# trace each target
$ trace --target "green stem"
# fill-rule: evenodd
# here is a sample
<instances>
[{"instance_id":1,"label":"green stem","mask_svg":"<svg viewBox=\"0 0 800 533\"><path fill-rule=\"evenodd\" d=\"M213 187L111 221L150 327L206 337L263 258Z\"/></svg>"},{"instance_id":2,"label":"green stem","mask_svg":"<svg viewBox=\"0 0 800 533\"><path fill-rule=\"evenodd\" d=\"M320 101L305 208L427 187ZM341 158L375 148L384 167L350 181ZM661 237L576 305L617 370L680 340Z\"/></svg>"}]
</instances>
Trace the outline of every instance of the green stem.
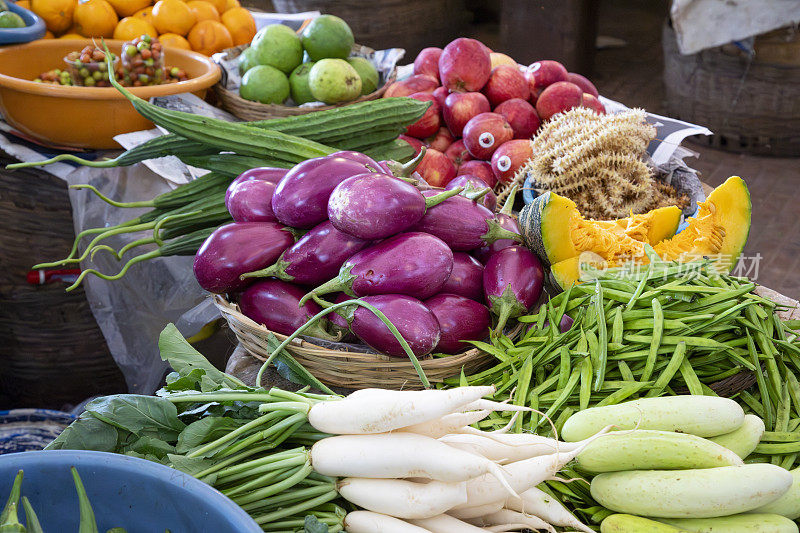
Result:
<instances>
[{"instance_id":1,"label":"green stem","mask_svg":"<svg viewBox=\"0 0 800 533\"><path fill-rule=\"evenodd\" d=\"M368 303L356 299L335 304L326 309L324 309L315 315L282 342L272 353L262 365L257 375L256 382L257 387L261 382L264 373L269 365L274 359L279 354L285 349L287 345L305 331L312 324L329 313L346 306L351 305L356 305L364 307L372 312L390 331L398 341L405 352L411 361L422 383L425 388L430 388L430 383L421 366L417 358L406 341L384 313Z\"/></svg>"},{"instance_id":2,"label":"green stem","mask_svg":"<svg viewBox=\"0 0 800 533\"><path fill-rule=\"evenodd\" d=\"M166 216L157 221L153 229L153 239L155 243L159 246L164 246L164 241L160 238L159 233L163 225L174 220L177 220L198 215L201 214L201 211L193 211L191 212L183 213L171 215Z\"/></svg>"},{"instance_id":3,"label":"green stem","mask_svg":"<svg viewBox=\"0 0 800 533\"><path fill-rule=\"evenodd\" d=\"M304 466L299 469L295 474L282 481L250 493L238 498L233 499L239 506L249 503L255 502L280 493L296 485L308 476L313 470L311 465L308 461Z\"/></svg>"},{"instance_id":4,"label":"green stem","mask_svg":"<svg viewBox=\"0 0 800 533\"><path fill-rule=\"evenodd\" d=\"M258 432L237 443L220 453L220 457L226 457L234 454L261 440L267 440L274 435L278 433L279 437L271 441L274 448L290 435L285 433L294 426L298 427L305 423L307 419L307 415L303 413L297 413L268 428Z\"/></svg>"},{"instance_id":5,"label":"green stem","mask_svg":"<svg viewBox=\"0 0 800 533\"><path fill-rule=\"evenodd\" d=\"M284 458L296 456L296 454L305 452L305 447L301 446L293 449L271 454L266 456L248 461L244 463L240 463L223 469L218 472L217 479L223 482L229 481L222 478L228 478L243 472L247 472L252 468L256 468L261 465L283 460ZM270 448L265 448L265 452ZM241 453L240 455L236 457L241 457Z\"/></svg>"},{"instance_id":6,"label":"green stem","mask_svg":"<svg viewBox=\"0 0 800 533\"><path fill-rule=\"evenodd\" d=\"M133 202L121 202L113 200L102 193L95 187L89 184L75 184L70 186L71 189L87 189L91 191L102 200L111 205L116 207L125 208L148 207L154 207L155 205L154 200ZM85 165L89 167L93 165Z\"/></svg>"},{"instance_id":7,"label":"green stem","mask_svg":"<svg viewBox=\"0 0 800 533\"><path fill-rule=\"evenodd\" d=\"M107 251L112 254L112 255L118 262L121 258L121 254L110 246L108 245L97 245L92 251L89 258L92 263L97 252L101 251Z\"/></svg>"},{"instance_id":8,"label":"green stem","mask_svg":"<svg viewBox=\"0 0 800 533\"><path fill-rule=\"evenodd\" d=\"M487 245L495 242L498 240L506 239L521 243L523 240L521 235L517 233L504 228L495 220L487 221L488 230L481 238Z\"/></svg>"},{"instance_id":9,"label":"green stem","mask_svg":"<svg viewBox=\"0 0 800 533\"><path fill-rule=\"evenodd\" d=\"M218 483L232 483L258 475L265 474L291 466L302 466L307 461L307 454L304 450L280 459L263 463L256 466L252 466L246 469L227 476L219 475L217 479Z\"/></svg>"},{"instance_id":10,"label":"green stem","mask_svg":"<svg viewBox=\"0 0 800 533\"><path fill-rule=\"evenodd\" d=\"M457 195L464 191L464 187L457 187L450 190L444 191L433 196L425 197L426 209L428 209L441 203L447 199ZM488 188L484 193L488 192Z\"/></svg>"},{"instance_id":11,"label":"green stem","mask_svg":"<svg viewBox=\"0 0 800 533\"><path fill-rule=\"evenodd\" d=\"M322 495L307 501L260 516L254 520L259 524L264 524L272 522L278 519L293 515L313 508L320 504L325 503L334 499L338 496L338 492L336 490L332 490Z\"/></svg>"},{"instance_id":12,"label":"green stem","mask_svg":"<svg viewBox=\"0 0 800 533\"><path fill-rule=\"evenodd\" d=\"M503 206L499 212L506 215L511 215L517 191L518 191L518 185L513 185L509 193Z\"/></svg>"},{"instance_id":13,"label":"green stem","mask_svg":"<svg viewBox=\"0 0 800 533\"><path fill-rule=\"evenodd\" d=\"M251 514L257 514L261 511L278 508L288 503L305 501L311 498L336 490L335 483L325 483L325 484L287 491L283 494L256 503L246 510ZM326 513L330 516L336 516L332 513Z\"/></svg>"},{"instance_id":14,"label":"green stem","mask_svg":"<svg viewBox=\"0 0 800 533\"><path fill-rule=\"evenodd\" d=\"M503 329L511 315L512 310L512 306L508 305L502 301L498 303L500 307L500 313L496 316L498 316L498 322L496 327L493 332L498 335L502 333Z\"/></svg>"},{"instance_id":15,"label":"green stem","mask_svg":"<svg viewBox=\"0 0 800 533\"><path fill-rule=\"evenodd\" d=\"M91 268L89 269L83 270L75 282L65 289L68 293L80 286L84 278L90 274L94 275L102 279L110 281L116 280L122 278L131 267L136 264L154 258L161 256L161 250L155 250L150 252L137 256L128 261L117 274L112 275L108 275Z\"/></svg>"},{"instance_id":16,"label":"green stem","mask_svg":"<svg viewBox=\"0 0 800 533\"><path fill-rule=\"evenodd\" d=\"M62 161L68 161L77 163L86 166L102 168L110 168L116 166L116 161L113 159L109 159L98 161L92 161L80 158L72 154L61 154L52 158L40 161L14 163L6 166L6 169L11 170L47 165Z\"/></svg>"},{"instance_id":17,"label":"green stem","mask_svg":"<svg viewBox=\"0 0 800 533\"><path fill-rule=\"evenodd\" d=\"M229 457L194 475L198 479L207 483L210 484L208 480L202 479L223 470L230 465L237 464L241 460L256 454L272 449L271 445L267 444L251 448L240 453L234 456Z\"/></svg>"},{"instance_id":18,"label":"green stem","mask_svg":"<svg viewBox=\"0 0 800 533\"><path fill-rule=\"evenodd\" d=\"M186 455L190 458L195 457L199 457L220 446L255 428L281 416L280 412L272 412L265 415L261 416L209 443Z\"/></svg>"}]
</instances>

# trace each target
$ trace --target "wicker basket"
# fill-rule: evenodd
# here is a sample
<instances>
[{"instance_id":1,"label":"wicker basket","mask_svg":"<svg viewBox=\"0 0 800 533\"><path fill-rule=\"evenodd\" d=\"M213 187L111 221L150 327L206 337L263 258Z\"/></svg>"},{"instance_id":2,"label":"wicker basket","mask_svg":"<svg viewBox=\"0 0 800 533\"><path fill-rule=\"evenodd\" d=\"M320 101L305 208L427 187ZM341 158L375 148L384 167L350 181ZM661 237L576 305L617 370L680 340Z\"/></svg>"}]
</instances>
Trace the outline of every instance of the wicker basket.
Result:
<instances>
[{"instance_id":1,"label":"wicker basket","mask_svg":"<svg viewBox=\"0 0 800 533\"><path fill-rule=\"evenodd\" d=\"M331 350L297 338L286 349L307 369L317 378L328 385L354 389L377 387L391 389L421 389L422 385L412 363L406 359L368 353ZM272 351L268 346L268 336L272 334L280 341L286 340L287 336L273 332L242 314L236 305L230 303L221 296L214 296L214 302L241 344L251 355L260 360L266 360ZM474 348L460 354L447 357L419 359L427 378L433 383L439 383L450 377L458 376L463 369L465 374L474 373L490 366L495 360L493 356Z\"/></svg>"},{"instance_id":2,"label":"wicker basket","mask_svg":"<svg viewBox=\"0 0 800 533\"><path fill-rule=\"evenodd\" d=\"M674 31L668 24L663 28L664 78L668 116L706 126L714 132L713 136L701 136L697 141L730 151L773 156L800 156L800 106L796 104L800 99L800 65L768 63L756 58L751 60L727 54L719 47L690 55L680 55Z\"/></svg>"},{"instance_id":3,"label":"wicker basket","mask_svg":"<svg viewBox=\"0 0 800 533\"><path fill-rule=\"evenodd\" d=\"M223 108L242 120L250 121L301 115L310 113L377 99L382 97L387 88L396 78L396 68L393 68L383 85L373 92L351 101L338 104L309 107L287 106L276 104L265 104L248 100L240 97L238 91L225 88L222 81L214 85L213 89ZM230 59L236 59L249 45L248 43L224 50ZM357 52L372 52L374 50L355 44L353 50Z\"/></svg>"}]
</instances>

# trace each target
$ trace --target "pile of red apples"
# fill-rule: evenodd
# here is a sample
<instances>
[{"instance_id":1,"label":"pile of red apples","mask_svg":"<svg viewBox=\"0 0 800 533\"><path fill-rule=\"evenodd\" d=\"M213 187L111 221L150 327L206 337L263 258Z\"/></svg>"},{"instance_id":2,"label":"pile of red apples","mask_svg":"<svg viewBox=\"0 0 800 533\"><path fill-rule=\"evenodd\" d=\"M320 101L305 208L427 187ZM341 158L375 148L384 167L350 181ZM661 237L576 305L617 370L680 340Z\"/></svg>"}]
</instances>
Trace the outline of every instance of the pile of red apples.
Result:
<instances>
[{"instance_id":1,"label":"pile of red apples","mask_svg":"<svg viewBox=\"0 0 800 533\"><path fill-rule=\"evenodd\" d=\"M542 123L557 114L578 106L588 107L599 113L605 113L596 88L587 78L575 73L569 73L560 62L549 60L538 61L524 68L505 54L493 52L478 40L460 37L443 48L431 47L423 49L414 61L413 75L388 87L383 97L410 97L422 101L430 101L431 105L419 120L408 127L403 138L419 151L423 145L429 147L417 171L433 187L444 187L457 176L466 175L476 177L493 188L499 183L509 183L517 171L532 155L530 141Z\"/></svg>"}]
</instances>

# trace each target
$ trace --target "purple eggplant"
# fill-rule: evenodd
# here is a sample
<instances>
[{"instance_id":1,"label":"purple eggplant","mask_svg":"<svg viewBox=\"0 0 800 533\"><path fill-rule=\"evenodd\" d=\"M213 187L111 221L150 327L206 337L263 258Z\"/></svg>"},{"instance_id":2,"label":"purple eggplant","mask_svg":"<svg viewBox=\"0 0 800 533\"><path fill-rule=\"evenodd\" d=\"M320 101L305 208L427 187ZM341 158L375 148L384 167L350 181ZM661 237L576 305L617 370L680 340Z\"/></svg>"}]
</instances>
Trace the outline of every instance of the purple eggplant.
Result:
<instances>
[{"instance_id":1,"label":"purple eggplant","mask_svg":"<svg viewBox=\"0 0 800 533\"><path fill-rule=\"evenodd\" d=\"M477 176L465 174L452 179L445 187L445 190L451 190L458 187L464 188L462 195L470 198L469 195L486 190L486 192L478 202L492 212L495 211L497 202L495 194L487 184Z\"/></svg>"},{"instance_id":2,"label":"purple eggplant","mask_svg":"<svg viewBox=\"0 0 800 533\"><path fill-rule=\"evenodd\" d=\"M539 298L542 292L544 275L541 263L534 253L522 246L511 246L492 255L486 265L483 274L484 293L492 313L498 317L497 332L501 331L509 318L520 316L528 312Z\"/></svg>"},{"instance_id":3,"label":"purple eggplant","mask_svg":"<svg viewBox=\"0 0 800 533\"><path fill-rule=\"evenodd\" d=\"M292 234L280 224L271 222L243 222L224 225L213 232L205 241L197 252L194 261L193 268L196 279L202 288L213 293L234 292L248 285L252 280L240 280L242 274L263 268L274 263L278 258L294 241Z\"/></svg>"},{"instance_id":4,"label":"purple eggplant","mask_svg":"<svg viewBox=\"0 0 800 533\"><path fill-rule=\"evenodd\" d=\"M356 339L350 330L348 321L342 314L347 315L346 309L347 310L349 306L337 310L343 313L341 314L336 311L329 313L326 317L331 325L331 330L342 334L341 342L349 342ZM332 305L344 302L353 299L352 297L343 292L339 292L332 301Z\"/></svg>"},{"instance_id":5,"label":"purple eggplant","mask_svg":"<svg viewBox=\"0 0 800 533\"><path fill-rule=\"evenodd\" d=\"M276 184L288 173L289 169L269 167L258 167L246 171L241 174L231 182L226 193L226 204L231 191L231 190L239 184L246 181L259 180L268 181Z\"/></svg>"},{"instance_id":6,"label":"purple eggplant","mask_svg":"<svg viewBox=\"0 0 800 533\"><path fill-rule=\"evenodd\" d=\"M450 276L441 289L440 293L445 293L456 294L480 302L484 302L483 285L483 274L484 266L475 258L464 252L454 252L454 265Z\"/></svg>"},{"instance_id":7,"label":"purple eggplant","mask_svg":"<svg viewBox=\"0 0 800 533\"><path fill-rule=\"evenodd\" d=\"M433 314L420 300L406 295L394 294L385 294L365 297L362 300L380 310L395 327L406 341L414 354L418 357L429 354L440 341L440 328L437 320ZM365 343L377 351L392 356L403 357L407 355L400 343L381 320L371 311L358 305L354 310L350 324L351 331Z\"/></svg>"},{"instance_id":8,"label":"purple eggplant","mask_svg":"<svg viewBox=\"0 0 800 533\"><path fill-rule=\"evenodd\" d=\"M462 196L453 196L428 210L421 220L411 230L425 232L439 237L455 251L467 251L475 249L501 239L514 239L521 241L522 237L502 228L493 218L493 213L478 203ZM427 197L437 195L436 191L422 191L423 195Z\"/></svg>"},{"instance_id":9,"label":"purple eggplant","mask_svg":"<svg viewBox=\"0 0 800 533\"><path fill-rule=\"evenodd\" d=\"M427 209L459 193L460 189L425 197L415 186L387 174L371 173L350 177L340 183L330 195L327 214L330 220L337 229L363 239L377 240L399 233L409 228L421 220Z\"/></svg>"},{"instance_id":10,"label":"purple eggplant","mask_svg":"<svg viewBox=\"0 0 800 533\"><path fill-rule=\"evenodd\" d=\"M422 300L439 292L453 270L453 253L443 241L432 235L416 232L410 232L396 235L362 250L351 257L343 264L337 276L313 290L305 296L303 301L313 295L320 295L341 291L358 297L385 294L404 294Z\"/></svg>"},{"instance_id":11,"label":"purple eggplant","mask_svg":"<svg viewBox=\"0 0 800 533\"><path fill-rule=\"evenodd\" d=\"M372 172L381 172L381 165L372 158L360 152L344 150L338 151L328 157L340 157L361 163L370 168Z\"/></svg>"},{"instance_id":12,"label":"purple eggplant","mask_svg":"<svg viewBox=\"0 0 800 533\"><path fill-rule=\"evenodd\" d=\"M263 180L249 180L241 182L235 186L228 189L226 196L226 208L235 222L276 222L277 219L273 211L271 202L276 186L274 182Z\"/></svg>"},{"instance_id":13,"label":"purple eggplant","mask_svg":"<svg viewBox=\"0 0 800 533\"><path fill-rule=\"evenodd\" d=\"M324 221L309 231L293 245L287 249L276 263L264 269L244 274L242 278L257 277L276 277L283 280L305 285L317 285L333 278L347 259L370 244L370 241L361 239L336 229L330 221Z\"/></svg>"},{"instance_id":14,"label":"purple eggplant","mask_svg":"<svg viewBox=\"0 0 800 533\"><path fill-rule=\"evenodd\" d=\"M272 208L278 220L285 225L296 228L311 228L327 219L327 207L330 194L339 183L354 175L372 172L362 163L342 157L332 157L328 156L306 160L293 167L279 183L272 197Z\"/></svg>"},{"instance_id":15,"label":"purple eggplant","mask_svg":"<svg viewBox=\"0 0 800 533\"><path fill-rule=\"evenodd\" d=\"M436 351L448 354L459 353L471 347L466 341L472 340L477 341L482 340L488 336L491 323L491 317L488 309L485 305L459 295L453 294L441 293L424 301L424 303L436 317L440 327L441 335Z\"/></svg>"},{"instance_id":16,"label":"purple eggplant","mask_svg":"<svg viewBox=\"0 0 800 533\"><path fill-rule=\"evenodd\" d=\"M495 221L503 228L516 234L520 235L521 233L519 226L516 220L512 215L512 210L516 195L517 189L516 184L511 190L500 212L495 215ZM517 241L510 239L500 239L475 251L474 254L484 265L492 254L505 248L516 245Z\"/></svg>"},{"instance_id":17,"label":"purple eggplant","mask_svg":"<svg viewBox=\"0 0 800 533\"><path fill-rule=\"evenodd\" d=\"M565 313L562 317L559 323L559 329L560 333L565 333L570 330L574 323L574 319ZM543 329L547 330L550 324L549 320L545 320L543 325ZM536 325L533 323L527 328L529 329Z\"/></svg>"},{"instance_id":18,"label":"purple eggplant","mask_svg":"<svg viewBox=\"0 0 800 533\"><path fill-rule=\"evenodd\" d=\"M243 314L272 331L284 335L290 335L323 309L315 302L311 301L299 305L300 298L304 295L305 291L298 286L279 280L270 279L259 281L246 288L239 296L238 303ZM338 340L326 330L327 320L323 319L309 326L302 334L328 340Z\"/></svg>"}]
</instances>

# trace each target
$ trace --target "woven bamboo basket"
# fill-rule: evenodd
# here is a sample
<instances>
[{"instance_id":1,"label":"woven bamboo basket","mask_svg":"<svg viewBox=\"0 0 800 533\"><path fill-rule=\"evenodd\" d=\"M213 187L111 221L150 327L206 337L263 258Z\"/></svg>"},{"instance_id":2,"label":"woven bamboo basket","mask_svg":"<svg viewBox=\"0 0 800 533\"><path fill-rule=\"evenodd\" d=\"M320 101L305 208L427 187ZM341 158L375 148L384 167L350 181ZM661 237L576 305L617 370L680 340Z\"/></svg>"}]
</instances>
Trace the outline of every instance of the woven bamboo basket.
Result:
<instances>
[{"instance_id":1,"label":"woven bamboo basket","mask_svg":"<svg viewBox=\"0 0 800 533\"><path fill-rule=\"evenodd\" d=\"M664 78L668 115L697 124L705 125L714 132L713 136L698 136L697 141L728 151L777 156L800 156L800 106L796 105L800 97L800 64L766 62L757 54L751 59L729 54L722 48L714 48L690 55L680 55L673 29L666 23L663 30Z\"/></svg>"},{"instance_id":2,"label":"woven bamboo basket","mask_svg":"<svg viewBox=\"0 0 800 533\"><path fill-rule=\"evenodd\" d=\"M301 364L318 379L328 385L354 389L376 387L399 390L418 389L424 388L410 360L380 354L334 350L316 345L306 340L296 339L287 346L287 350ZM217 295L214 302L242 346L254 357L262 361L266 360L272 352L268 343L268 336L273 335L280 341L284 341L288 336L273 332L242 314L236 305ZM490 366L495 359L491 355L474 348L460 354L437 358L420 358L420 364L431 383L441 383L447 378L458 376L463 369L465 374L474 373Z\"/></svg>"},{"instance_id":3,"label":"woven bamboo basket","mask_svg":"<svg viewBox=\"0 0 800 533\"><path fill-rule=\"evenodd\" d=\"M393 68L384 83L375 91L351 101L333 105L326 105L310 107L288 106L276 104L265 104L244 99L238 95L238 91L226 89L221 80L213 88L223 108L242 120L250 121L301 115L319 111L332 109L366 101L375 100L382 97L389 85L396 80L396 68ZM230 60L237 58L249 45L245 44L224 50ZM371 49L357 44L353 48L353 52L375 52Z\"/></svg>"}]
</instances>

